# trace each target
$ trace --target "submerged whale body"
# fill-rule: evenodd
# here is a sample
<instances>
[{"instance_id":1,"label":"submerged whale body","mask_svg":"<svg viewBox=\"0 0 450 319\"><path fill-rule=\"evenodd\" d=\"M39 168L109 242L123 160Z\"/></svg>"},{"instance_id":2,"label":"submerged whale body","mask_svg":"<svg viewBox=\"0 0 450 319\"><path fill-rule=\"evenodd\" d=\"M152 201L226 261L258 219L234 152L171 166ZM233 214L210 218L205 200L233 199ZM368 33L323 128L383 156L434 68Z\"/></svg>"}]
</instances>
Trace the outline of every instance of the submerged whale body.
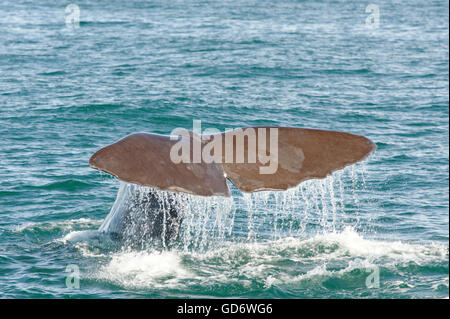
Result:
<instances>
[{"instance_id":1,"label":"submerged whale body","mask_svg":"<svg viewBox=\"0 0 450 319\"><path fill-rule=\"evenodd\" d=\"M100 232L110 235L114 239L127 239L138 243L150 240L156 238L161 240L164 245L174 241L178 238L182 220L182 216L179 212L179 204L174 193L167 192L162 198L155 190L142 190L137 185L129 184L122 184L115 202L109 214L99 229Z\"/></svg>"},{"instance_id":2,"label":"submerged whale body","mask_svg":"<svg viewBox=\"0 0 450 319\"><path fill-rule=\"evenodd\" d=\"M285 190L296 186L305 180L323 178L335 171L365 159L376 147L374 143L365 137L342 132L286 127L251 127L240 130L201 136L189 131L187 135L176 137L145 133L135 133L99 150L90 157L89 163L92 168L109 173L122 181L134 185L120 190L115 204L99 230L120 237L132 237L159 238L166 242L175 240L180 230L182 218L179 205L170 192L180 192L203 196L231 196L226 182L227 178L242 192L251 192L269 190ZM164 200L150 191L145 194L138 190L136 185L149 186L159 190L168 191ZM276 145L270 164L276 168L264 171L267 157L266 146ZM212 161L196 158L195 150L203 154L212 151L210 140L214 140L214 152ZM173 159L173 149L180 146L188 151L180 161ZM258 163L249 159L266 158ZM253 146L263 146L263 152ZM243 154L241 159L237 156L240 150ZM266 134L270 139L266 142ZM229 157L227 151L233 155Z\"/></svg>"}]
</instances>

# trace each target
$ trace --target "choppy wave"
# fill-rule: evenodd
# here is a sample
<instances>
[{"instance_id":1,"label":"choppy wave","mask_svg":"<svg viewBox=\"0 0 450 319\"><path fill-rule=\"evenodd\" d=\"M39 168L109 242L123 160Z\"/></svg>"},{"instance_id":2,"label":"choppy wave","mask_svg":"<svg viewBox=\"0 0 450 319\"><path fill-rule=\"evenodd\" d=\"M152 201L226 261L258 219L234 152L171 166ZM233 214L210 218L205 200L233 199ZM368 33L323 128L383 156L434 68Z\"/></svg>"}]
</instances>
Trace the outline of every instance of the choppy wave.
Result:
<instances>
[{"instance_id":1,"label":"choppy wave","mask_svg":"<svg viewBox=\"0 0 450 319\"><path fill-rule=\"evenodd\" d=\"M342 292L346 292L346 288L355 288L367 293L387 293L394 285L404 290L413 289L422 283L414 280L414 272L420 269L441 274L448 270L448 247L434 244L423 245L365 239L349 227L342 232L320 235L307 239L303 239L291 237L254 243L226 243L223 248L206 252L166 251L122 251L113 254L107 263L94 273L88 274L92 278L103 280L124 288L138 289L163 290L177 289L183 291L195 291L195 287L224 290L238 294L250 294L255 289L267 290L273 288L280 289L287 294L296 292L309 297L320 297L319 293L335 281L342 285ZM379 287L371 288L366 287L366 279L376 270L379 274ZM448 288L448 280L443 282L439 289Z\"/></svg>"},{"instance_id":2,"label":"choppy wave","mask_svg":"<svg viewBox=\"0 0 450 319\"><path fill-rule=\"evenodd\" d=\"M87 228L98 227L102 224L102 220L96 220L88 218L81 218L77 219L69 219L64 221L52 222L28 222L18 225L12 230L17 233L28 232L47 232L56 234L61 233L65 233L73 231L81 231ZM66 235L67 236L71 235L70 234Z\"/></svg>"}]
</instances>

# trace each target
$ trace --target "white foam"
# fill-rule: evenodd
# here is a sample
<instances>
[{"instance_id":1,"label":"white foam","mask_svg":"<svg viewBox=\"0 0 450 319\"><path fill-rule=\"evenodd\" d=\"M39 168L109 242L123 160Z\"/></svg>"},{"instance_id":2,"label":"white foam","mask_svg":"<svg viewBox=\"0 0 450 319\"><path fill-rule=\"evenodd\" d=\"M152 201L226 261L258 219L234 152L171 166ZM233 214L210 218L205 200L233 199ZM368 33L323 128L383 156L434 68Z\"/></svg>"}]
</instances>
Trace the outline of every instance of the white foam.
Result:
<instances>
[{"instance_id":1,"label":"white foam","mask_svg":"<svg viewBox=\"0 0 450 319\"><path fill-rule=\"evenodd\" d=\"M355 257L362 257L371 259L375 259L385 257L392 259L398 262L403 261L411 261L420 264L427 262L433 259L438 259L445 258L448 254L448 247L442 245L432 244L427 245L408 243L404 243L400 241L386 241L365 239L352 228L347 226L341 233L332 233L324 235L319 235L310 240L331 244L334 243L339 246L339 254L347 253Z\"/></svg>"},{"instance_id":2,"label":"white foam","mask_svg":"<svg viewBox=\"0 0 450 319\"><path fill-rule=\"evenodd\" d=\"M134 288L145 287L162 288L160 287L170 288L176 286L181 279L187 279L191 274L183 267L180 255L174 252L123 252L113 255L109 263L101 268L99 272L96 274L97 278L107 280L125 287L132 287Z\"/></svg>"},{"instance_id":3,"label":"white foam","mask_svg":"<svg viewBox=\"0 0 450 319\"><path fill-rule=\"evenodd\" d=\"M267 288L273 285L281 285L304 281L321 282L331 277L341 277L357 269L365 272L375 267L396 268L399 264L411 262L421 264L448 260L448 247L434 244L426 245L365 239L350 228L342 232L319 235L306 239L292 237L261 242L243 243L227 242L223 248L203 252L182 251L178 250L159 252L121 252L113 255L110 260L95 276L125 287L165 289L199 284L204 285L230 284L234 283L245 286L257 281Z\"/></svg>"},{"instance_id":4,"label":"white foam","mask_svg":"<svg viewBox=\"0 0 450 319\"><path fill-rule=\"evenodd\" d=\"M74 242L87 241L92 238L99 236L99 232L96 230L85 230L83 231L73 231L64 236L65 237L61 240L64 242Z\"/></svg>"}]
</instances>

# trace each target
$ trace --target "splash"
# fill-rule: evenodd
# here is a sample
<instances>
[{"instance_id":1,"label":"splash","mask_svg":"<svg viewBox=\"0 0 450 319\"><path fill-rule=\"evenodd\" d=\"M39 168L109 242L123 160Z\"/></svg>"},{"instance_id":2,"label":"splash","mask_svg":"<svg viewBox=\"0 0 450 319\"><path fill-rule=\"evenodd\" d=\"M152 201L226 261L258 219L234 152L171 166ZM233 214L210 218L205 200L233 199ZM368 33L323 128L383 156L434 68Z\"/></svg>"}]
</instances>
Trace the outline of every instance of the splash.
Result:
<instances>
[{"instance_id":1,"label":"splash","mask_svg":"<svg viewBox=\"0 0 450 319\"><path fill-rule=\"evenodd\" d=\"M206 197L163 191L151 187L147 187L121 182L117 197L109 214L99 229L102 233L125 233L125 246L134 248L139 247L145 249L158 243L163 249L172 248L188 251L194 250L204 252L212 248L219 248L230 242L254 242L258 240L270 239L274 240L287 237L307 237L340 231L350 224L356 227L359 220L360 201L356 194L358 174L353 166L341 172L337 172L324 179L307 181L294 188L284 191L267 191L252 193L241 193L230 184L233 194L232 198L218 197ZM181 227L177 233L176 241L163 240L168 238L175 239L169 226L171 223ZM160 241L154 239L155 227L161 227ZM155 222L155 207L154 202L158 202L159 223ZM176 217L172 210L177 210ZM127 211L128 217L123 213Z\"/></svg>"},{"instance_id":2,"label":"splash","mask_svg":"<svg viewBox=\"0 0 450 319\"><path fill-rule=\"evenodd\" d=\"M91 276L97 280L103 280L122 287L170 293L171 289L192 294L200 287L213 290L218 293L223 290L232 295L259 289L280 289L305 294L309 288L320 294L320 287L338 281L349 287L364 289L368 271L379 266L382 284L381 291L402 287L408 291L420 284L414 275L418 268L429 269L431 264L437 271L448 262L448 248L440 245L425 245L365 239L349 226L341 232L329 234L318 234L309 238L287 237L275 240L263 240L256 242L230 242L224 247L203 252L174 250L156 251L126 251L114 253L109 261ZM449 282L444 283L448 289Z\"/></svg>"},{"instance_id":3,"label":"splash","mask_svg":"<svg viewBox=\"0 0 450 319\"><path fill-rule=\"evenodd\" d=\"M184 269L180 255L173 252L158 252L132 251L114 254L109 263L100 268L97 278L116 283L121 286L132 288L152 287L154 289L165 289L178 287L184 279L192 278L193 274Z\"/></svg>"}]
</instances>

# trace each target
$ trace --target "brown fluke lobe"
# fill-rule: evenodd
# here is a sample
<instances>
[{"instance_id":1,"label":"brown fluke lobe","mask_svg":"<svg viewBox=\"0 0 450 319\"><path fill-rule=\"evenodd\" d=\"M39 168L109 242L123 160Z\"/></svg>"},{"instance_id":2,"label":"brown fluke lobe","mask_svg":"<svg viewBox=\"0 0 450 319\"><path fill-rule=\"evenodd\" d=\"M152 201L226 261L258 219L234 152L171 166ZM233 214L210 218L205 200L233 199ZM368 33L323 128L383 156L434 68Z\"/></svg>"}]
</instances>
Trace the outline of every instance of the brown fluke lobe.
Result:
<instances>
[{"instance_id":1,"label":"brown fluke lobe","mask_svg":"<svg viewBox=\"0 0 450 319\"><path fill-rule=\"evenodd\" d=\"M170 154L171 148L177 141L166 136L155 134L139 133L130 135L115 143L99 150L90 158L89 163L91 167L111 174L123 181L136 184L155 187L162 190L176 191L205 196L231 196L220 164L192 163L182 163L176 164L171 161ZM190 138L186 138L186 143L191 143Z\"/></svg>"},{"instance_id":2,"label":"brown fluke lobe","mask_svg":"<svg viewBox=\"0 0 450 319\"><path fill-rule=\"evenodd\" d=\"M260 174L261 163L227 163L223 161L223 168L231 182L242 191L251 192L265 190L284 190L294 187L304 181L310 179L323 178L335 171L365 159L370 153L376 149L376 145L368 139L362 136L346 133L321 130L279 127L277 131L278 137L278 164L276 172L272 174ZM252 127L259 139L261 129L266 131L267 146L268 154L271 149L269 145L269 127ZM223 143L227 145L226 134L237 134L232 132L224 132L223 137ZM244 138L244 149L247 150L248 141ZM245 152L245 159L249 155Z\"/></svg>"}]
</instances>

